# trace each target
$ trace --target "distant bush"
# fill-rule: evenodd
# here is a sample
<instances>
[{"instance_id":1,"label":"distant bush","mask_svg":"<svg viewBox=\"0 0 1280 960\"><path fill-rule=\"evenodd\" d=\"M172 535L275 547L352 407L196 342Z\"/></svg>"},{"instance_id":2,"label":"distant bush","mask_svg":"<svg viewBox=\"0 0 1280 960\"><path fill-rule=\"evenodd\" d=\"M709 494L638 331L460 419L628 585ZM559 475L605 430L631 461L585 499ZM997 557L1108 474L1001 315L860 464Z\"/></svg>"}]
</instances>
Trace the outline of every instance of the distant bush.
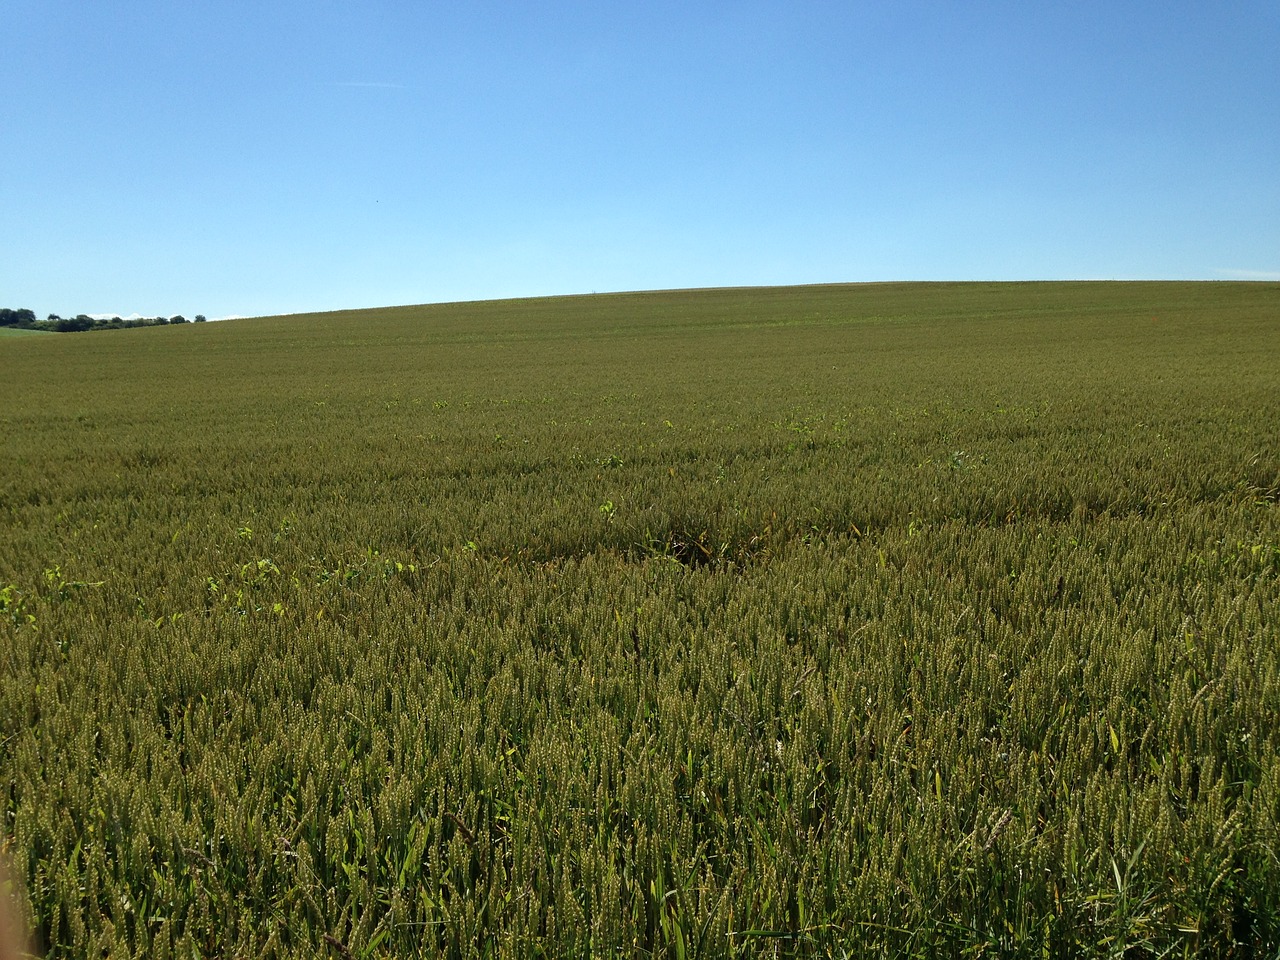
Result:
<instances>
[{"instance_id":1,"label":"distant bush","mask_svg":"<svg viewBox=\"0 0 1280 960\"><path fill-rule=\"evenodd\" d=\"M88 315L80 314L73 318L61 318L53 322L53 328L54 332L79 332L92 329L95 325L95 320Z\"/></svg>"},{"instance_id":2,"label":"distant bush","mask_svg":"<svg viewBox=\"0 0 1280 960\"><path fill-rule=\"evenodd\" d=\"M0 327L9 327L57 332L81 332L93 330L121 329L148 326L190 323L184 316L124 319L118 316L107 318L96 318L82 313L70 318L65 318L55 313L49 313L44 321L37 320L34 311L24 308L20 309L0 308ZM202 314L195 316L195 322L206 322L206 317Z\"/></svg>"}]
</instances>

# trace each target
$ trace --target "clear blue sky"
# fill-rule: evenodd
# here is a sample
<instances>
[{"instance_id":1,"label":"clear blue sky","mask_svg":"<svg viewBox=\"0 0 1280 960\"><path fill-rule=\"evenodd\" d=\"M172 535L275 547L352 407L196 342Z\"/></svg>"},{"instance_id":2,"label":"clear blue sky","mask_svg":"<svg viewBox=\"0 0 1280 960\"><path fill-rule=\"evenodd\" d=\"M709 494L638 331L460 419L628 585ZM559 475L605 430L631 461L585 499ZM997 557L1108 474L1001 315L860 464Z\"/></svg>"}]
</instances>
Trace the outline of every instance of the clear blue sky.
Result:
<instances>
[{"instance_id":1,"label":"clear blue sky","mask_svg":"<svg viewBox=\"0 0 1280 960\"><path fill-rule=\"evenodd\" d=\"M6 59L0 84L0 305L61 313L250 315L450 300L630 289L907 279L1149 278L1280 279L1280 2L751 2L436 2L4 0L0 12Z\"/></svg>"}]
</instances>

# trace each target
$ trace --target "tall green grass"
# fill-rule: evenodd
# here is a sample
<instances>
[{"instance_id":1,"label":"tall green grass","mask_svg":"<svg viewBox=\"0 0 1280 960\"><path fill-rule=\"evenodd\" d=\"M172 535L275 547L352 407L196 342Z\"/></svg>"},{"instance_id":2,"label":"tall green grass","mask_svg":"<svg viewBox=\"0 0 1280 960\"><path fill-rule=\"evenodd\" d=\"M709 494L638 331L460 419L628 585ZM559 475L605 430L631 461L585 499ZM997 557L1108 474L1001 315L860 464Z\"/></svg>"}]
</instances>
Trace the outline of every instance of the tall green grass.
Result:
<instances>
[{"instance_id":1,"label":"tall green grass","mask_svg":"<svg viewBox=\"0 0 1280 960\"><path fill-rule=\"evenodd\" d=\"M37 336L47 332L44 331L10 327L0 327L0 338L11 337L20 337L36 335Z\"/></svg>"},{"instance_id":2,"label":"tall green grass","mask_svg":"<svg viewBox=\"0 0 1280 960\"><path fill-rule=\"evenodd\" d=\"M879 285L659 293L403 308L8 341L0 351L0 765L6 852L25 891L24 911L49 956L503 957L548 956L1253 956L1280 950L1280 434L1280 288L1277 284Z\"/></svg>"}]
</instances>

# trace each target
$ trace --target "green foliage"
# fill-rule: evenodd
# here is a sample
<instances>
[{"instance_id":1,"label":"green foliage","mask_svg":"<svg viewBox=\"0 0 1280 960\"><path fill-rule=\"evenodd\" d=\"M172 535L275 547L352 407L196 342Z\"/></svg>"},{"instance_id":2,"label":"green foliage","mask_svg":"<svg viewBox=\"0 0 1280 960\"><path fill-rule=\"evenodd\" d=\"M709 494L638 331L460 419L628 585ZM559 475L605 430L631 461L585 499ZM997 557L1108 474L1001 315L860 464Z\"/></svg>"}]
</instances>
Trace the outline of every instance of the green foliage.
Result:
<instances>
[{"instance_id":1,"label":"green foliage","mask_svg":"<svg viewBox=\"0 0 1280 960\"><path fill-rule=\"evenodd\" d=\"M187 319L178 315L171 319L163 317L123 319L117 316L109 318L100 317L96 318L82 314L72 318L64 318L50 313L45 321L37 321L31 309L18 309L0 308L0 335L20 331L68 333L188 323ZM194 322L206 322L204 315L197 315Z\"/></svg>"},{"instance_id":2,"label":"green foliage","mask_svg":"<svg viewBox=\"0 0 1280 960\"><path fill-rule=\"evenodd\" d=\"M46 955L350 957L699 956L1251 956L1280 950L1280 445L1280 287L1273 284L939 284L712 291L465 304L210 324L193 337L32 338L7 344L0 388L0 762L6 849Z\"/></svg>"},{"instance_id":3,"label":"green foliage","mask_svg":"<svg viewBox=\"0 0 1280 960\"><path fill-rule=\"evenodd\" d=\"M27 308L13 309L9 308L0 308L0 327L32 327L36 322L35 312Z\"/></svg>"}]
</instances>

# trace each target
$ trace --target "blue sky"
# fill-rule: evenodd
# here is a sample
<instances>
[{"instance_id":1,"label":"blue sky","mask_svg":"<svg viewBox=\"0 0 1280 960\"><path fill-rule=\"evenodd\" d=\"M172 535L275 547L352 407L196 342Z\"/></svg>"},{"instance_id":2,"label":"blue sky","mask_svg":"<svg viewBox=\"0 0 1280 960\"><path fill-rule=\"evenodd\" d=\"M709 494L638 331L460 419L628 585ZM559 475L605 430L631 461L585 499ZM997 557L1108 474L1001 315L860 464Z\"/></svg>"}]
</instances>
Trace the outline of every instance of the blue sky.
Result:
<instances>
[{"instance_id":1,"label":"blue sky","mask_svg":"<svg viewBox=\"0 0 1280 960\"><path fill-rule=\"evenodd\" d=\"M252 315L466 299L633 289L878 280L1120 278L1280 279L1280 3L1268 2L709 2L435 2L6 0L0 10L7 59L0 93L0 207L8 224L0 243L0 305L60 313Z\"/></svg>"}]
</instances>

